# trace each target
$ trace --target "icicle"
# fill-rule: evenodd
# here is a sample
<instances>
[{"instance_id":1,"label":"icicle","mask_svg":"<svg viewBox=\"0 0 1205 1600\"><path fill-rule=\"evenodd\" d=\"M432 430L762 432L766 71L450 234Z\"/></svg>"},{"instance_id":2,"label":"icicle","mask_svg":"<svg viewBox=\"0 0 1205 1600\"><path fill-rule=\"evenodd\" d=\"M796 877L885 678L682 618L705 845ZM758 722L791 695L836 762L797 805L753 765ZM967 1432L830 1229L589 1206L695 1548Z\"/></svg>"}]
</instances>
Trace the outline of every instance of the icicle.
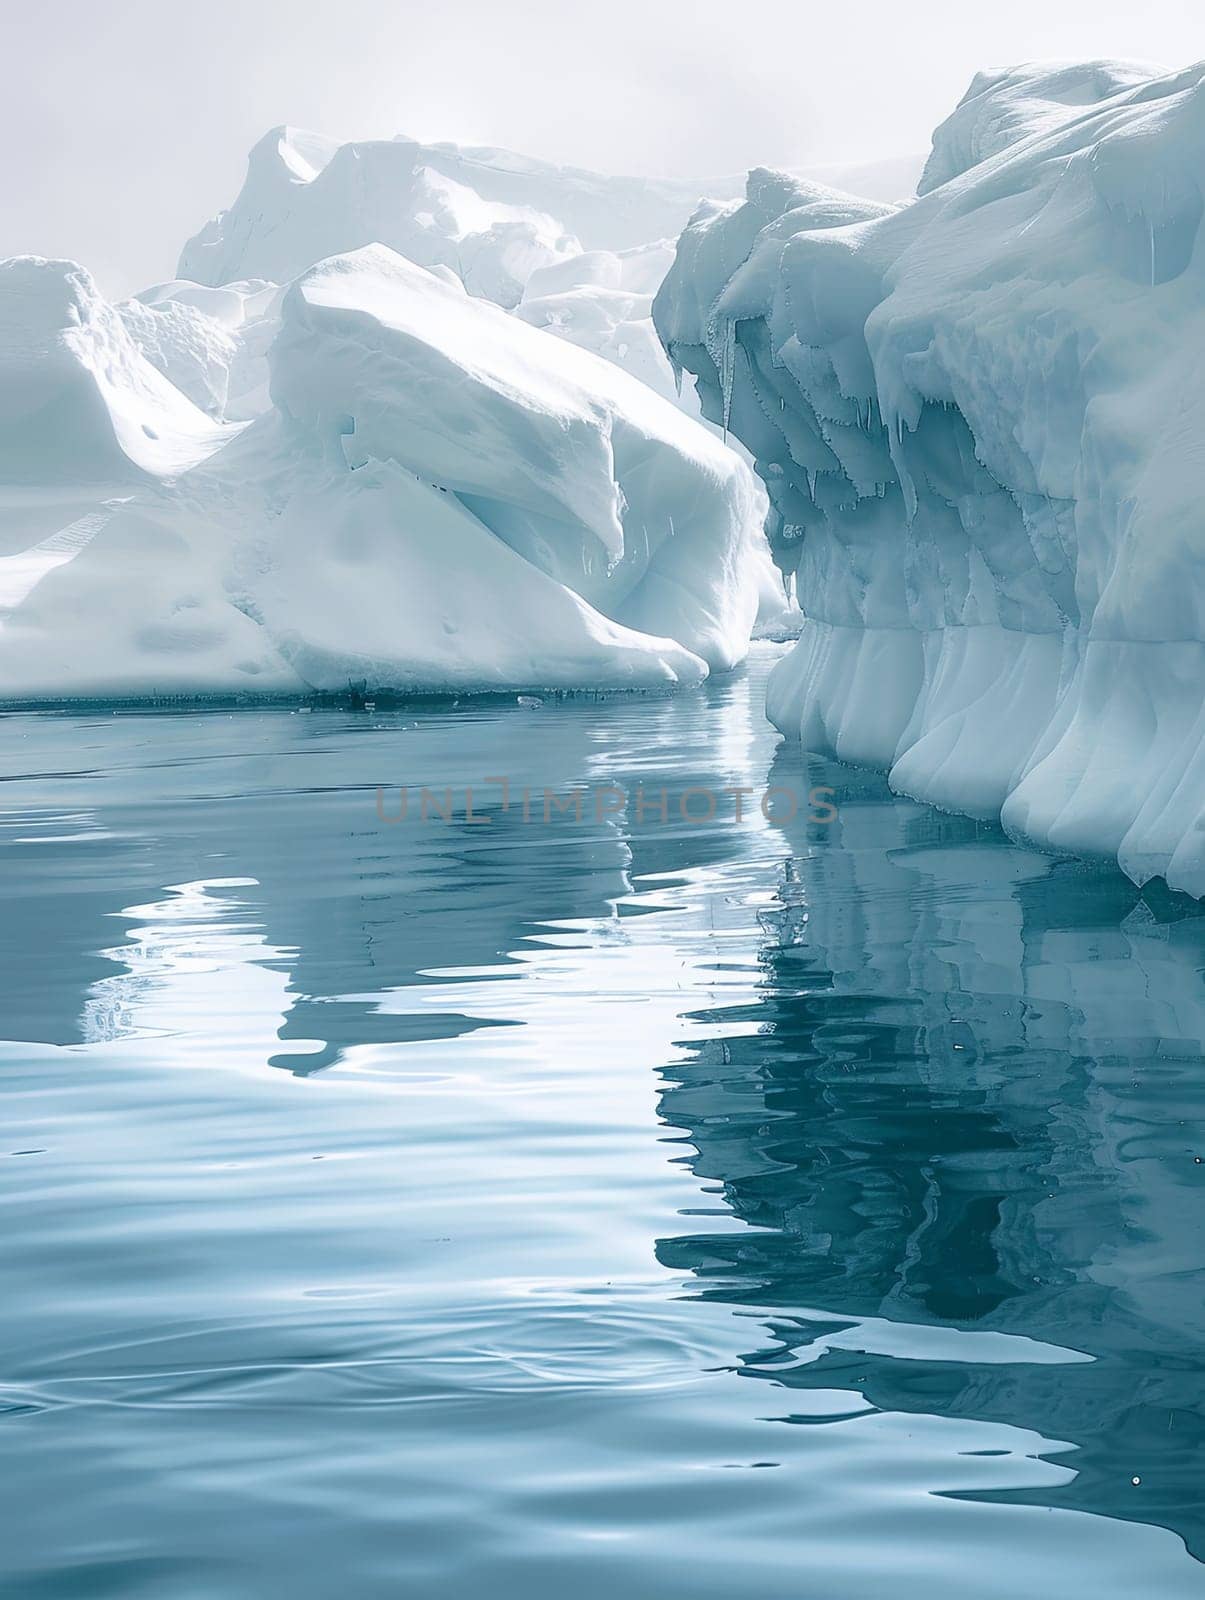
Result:
<instances>
[{"instance_id":1,"label":"icicle","mask_svg":"<svg viewBox=\"0 0 1205 1600\"><path fill-rule=\"evenodd\" d=\"M726 443L730 427L730 418L735 362L735 324L730 319L725 323L721 359L720 374L723 402L723 434Z\"/></svg>"},{"instance_id":2,"label":"icicle","mask_svg":"<svg viewBox=\"0 0 1205 1600\"><path fill-rule=\"evenodd\" d=\"M814 505L815 503L816 479L817 475L815 469L805 469L808 486L810 502Z\"/></svg>"},{"instance_id":3,"label":"icicle","mask_svg":"<svg viewBox=\"0 0 1205 1600\"><path fill-rule=\"evenodd\" d=\"M1156 267L1156 245L1155 226L1153 220L1148 219L1149 242L1150 248L1150 263L1151 287L1155 287L1157 282Z\"/></svg>"}]
</instances>

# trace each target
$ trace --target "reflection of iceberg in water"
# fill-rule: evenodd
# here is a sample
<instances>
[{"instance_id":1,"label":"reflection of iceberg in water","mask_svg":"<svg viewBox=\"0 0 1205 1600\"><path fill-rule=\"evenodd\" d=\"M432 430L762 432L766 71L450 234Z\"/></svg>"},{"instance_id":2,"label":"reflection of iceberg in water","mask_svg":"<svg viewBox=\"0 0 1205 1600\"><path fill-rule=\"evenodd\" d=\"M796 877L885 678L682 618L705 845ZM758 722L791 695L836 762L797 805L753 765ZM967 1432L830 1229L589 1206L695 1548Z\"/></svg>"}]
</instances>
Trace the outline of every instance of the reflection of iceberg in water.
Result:
<instances>
[{"instance_id":1,"label":"reflection of iceberg in water","mask_svg":"<svg viewBox=\"0 0 1205 1600\"><path fill-rule=\"evenodd\" d=\"M1205 1334L1203 993L1205 919L1195 904L1139 893L1119 877L1016 849L975 824L889 797L884 785L814 763L808 782L832 782L842 793L841 820L825 837L796 830L776 913L766 918L762 992L746 1014L758 1032L715 1041L667 1070L661 1114L695 1146L694 1172L715 1183L748 1230L667 1238L658 1249L664 1264L697 1274L704 1297L774 1308L779 1349L748 1361L746 1373L797 1388L857 1386L884 1409L1002 1419L1077 1442L1076 1477L1055 1497L1085 1509L1172 1526L1201 1551L1200 1453L1205 1434L1200 1375ZM1093 1356L1091 1363L1069 1366L953 1364L931 1357L921 1325L939 1323L1020 1333ZM855 1331L833 1341L834 1324L876 1315L917 1330L912 1360L875 1359ZM785 751L776 766L783 775L808 759Z\"/></svg>"},{"instance_id":2,"label":"reflection of iceberg in water","mask_svg":"<svg viewBox=\"0 0 1205 1600\"><path fill-rule=\"evenodd\" d=\"M80 1026L83 1042L91 1044L156 1033L187 1035L195 1025L203 1030L206 1048L231 1045L245 1052L249 1038L257 1044L287 1004L285 978L271 967L284 955L266 943L250 910L228 891L256 887L253 878L217 878L167 886L161 900L124 909L127 942L101 954L126 969L96 982L86 999Z\"/></svg>"},{"instance_id":3,"label":"reflection of iceberg in water","mask_svg":"<svg viewBox=\"0 0 1205 1600\"><path fill-rule=\"evenodd\" d=\"M750 780L751 750L772 740L744 680L708 684L687 699L609 700L592 716L579 705L547 705L533 715L505 707L359 716L298 717L282 710L206 716L157 717L153 760L145 749L147 719L107 719L83 726L90 745L103 753L103 787L71 747L72 725L47 718L33 724L40 746L23 754L55 781L56 811L13 816L9 886L14 913L0 929L7 1029L14 1037L70 1043L167 1031L183 1042L222 1033L224 1058L308 1075L357 1056L371 1071L374 1056L512 1023L504 978L528 976L524 955L538 950L547 928L623 927L616 903L631 894L633 877L703 871L764 848L761 817L735 830L721 813L714 826L682 826L676 815L683 790ZM629 804L622 814L540 817L542 796L615 785L631 799L644 786L652 802L643 827ZM376 790L385 785L384 815L396 815L401 787L453 795L452 819L385 824L377 815ZM506 775L514 795L528 787L536 797L533 822L501 806L500 786L485 775ZM488 995L470 993L464 974L499 967ZM432 1006L428 972L457 973ZM470 787L485 826L465 823L463 798ZM665 786L671 821L663 825L653 801ZM240 762L235 793L229 762L232 742Z\"/></svg>"},{"instance_id":4,"label":"reflection of iceberg in water","mask_svg":"<svg viewBox=\"0 0 1205 1600\"><path fill-rule=\"evenodd\" d=\"M536 716L453 714L409 725L384 760L380 738L340 757L343 782L361 776L365 789L326 796L328 826L315 829L312 803L278 803L271 833L260 838L255 868L273 942L296 952L290 963L290 1004L280 1038L328 1041L313 1055L278 1051L272 1065L308 1072L354 1058L371 1073L380 1054L395 1074L401 1062L389 1045L411 1046L407 1065L481 1029L540 1025L543 991L524 992L534 969L571 980L584 950L639 989L638 963L624 969L625 929L634 879L702 871L746 857L765 830L759 818L747 827L683 825L676 821L681 792L703 784L716 790L748 773L752 743L769 741L745 681L708 684L691 695L689 717L680 699L611 700L597 719L576 706L546 706ZM375 784L394 779L381 807L385 816L400 815L400 785L418 785L452 796L452 820L423 822L416 797L404 822L382 825L375 812ZM541 820L545 790L562 799L577 789L588 795L579 819L572 810ZM599 813L593 795L606 786L622 792L629 801L619 814ZM679 988L665 989L665 1027L650 1037L672 1039ZM526 1033L509 1047L493 1032L489 1048L515 1056L537 1049ZM634 812L634 797L643 787L651 801L643 826ZM471 753L448 737L471 719ZM652 799L666 789L669 824L662 823ZM472 786L474 814L485 824L464 821L464 796ZM503 810L501 788L485 774L507 776L509 803ZM517 799L526 788L535 798L527 821ZM559 942L578 953L561 963L550 947ZM585 1008L592 999L579 983L575 1005ZM646 968L650 1003L659 980ZM552 1027L570 1028L573 1016L556 1016ZM642 1012L642 1027L651 1027L651 1005Z\"/></svg>"}]
</instances>

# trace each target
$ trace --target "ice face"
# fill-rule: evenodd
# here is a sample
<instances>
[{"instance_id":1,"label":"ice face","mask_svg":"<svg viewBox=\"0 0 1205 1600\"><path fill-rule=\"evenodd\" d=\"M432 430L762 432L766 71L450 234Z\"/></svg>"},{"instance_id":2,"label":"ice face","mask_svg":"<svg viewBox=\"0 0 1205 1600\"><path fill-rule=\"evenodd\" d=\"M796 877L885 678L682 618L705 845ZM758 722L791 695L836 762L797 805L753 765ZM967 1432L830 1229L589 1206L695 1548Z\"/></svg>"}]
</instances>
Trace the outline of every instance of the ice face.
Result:
<instances>
[{"instance_id":1,"label":"ice face","mask_svg":"<svg viewBox=\"0 0 1205 1600\"><path fill-rule=\"evenodd\" d=\"M1156 77L1149 68L1094 63L981 78L937 137L920 198L896 208L870 204L777 174L751 173L745 202L701 207L684 234L653 315L672 362L696 374L705 412L747 445L770 494L775 560L794 577L809 626L770 684L770 719L817 751L888 769L895 788L948 809L1001 820L1009 830L1045 846L1116 857L1137 882L1156 875L1198 895L1205 893L1202 769L1205 765L1205 591L1200 580L1205 393L1197 354L1205 328L1205 258L1198 244L1205 151L1205 68Z\"/></svg>"}]
</instances>

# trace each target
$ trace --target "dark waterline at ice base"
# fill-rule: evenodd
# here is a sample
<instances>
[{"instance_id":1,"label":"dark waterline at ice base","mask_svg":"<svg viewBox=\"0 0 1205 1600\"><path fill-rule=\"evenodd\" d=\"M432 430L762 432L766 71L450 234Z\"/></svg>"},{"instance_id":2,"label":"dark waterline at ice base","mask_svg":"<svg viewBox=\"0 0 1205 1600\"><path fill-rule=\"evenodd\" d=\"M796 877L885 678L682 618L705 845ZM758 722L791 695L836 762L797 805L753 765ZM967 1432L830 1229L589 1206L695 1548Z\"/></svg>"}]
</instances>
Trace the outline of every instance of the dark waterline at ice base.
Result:
<instances>
[{"instance_id":1,"label":"dark waterline at ice base","mask_svg":"<svg viewBox=\"0 0 1205 1600\"><path fill-rule=\"evenodd\" d=\"M764 650L747 674L663 700L430 709L23 715L2 722L3 860L0 1427L8 1490L0 1573L21 1600L299 1596L714 1597L784 1593L823 1600L1202 1595L1205 907L1136 889L1118 874L1017 849L996 832L892 796L881 780L801 757L763 722ZM463 790L489 774L534 791L667 790L668 810L525 819L483 788L477 814L381 823L377 786ZM766 819L755 799L770 787L834 789L835 821ZM681 823L684 791L752 789L745 816Z\"/></svg>"}]
</instances>

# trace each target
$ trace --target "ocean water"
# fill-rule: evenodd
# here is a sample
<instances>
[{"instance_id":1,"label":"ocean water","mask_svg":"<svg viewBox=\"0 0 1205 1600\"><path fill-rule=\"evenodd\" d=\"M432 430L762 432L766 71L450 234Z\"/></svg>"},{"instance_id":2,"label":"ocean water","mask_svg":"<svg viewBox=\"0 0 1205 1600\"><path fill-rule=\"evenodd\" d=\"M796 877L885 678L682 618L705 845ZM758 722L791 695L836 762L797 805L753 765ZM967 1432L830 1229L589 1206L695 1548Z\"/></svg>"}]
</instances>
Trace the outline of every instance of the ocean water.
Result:
<instances>
[{"instance_id":1,"label":"ocean water","mask_svg":"<svg viewBox=\"0 0 1205 1600\"><path fill-rule=\"evenodd\" d=\"M760 715L766 648L745 674L678 697L387 709L20 714L0 719L0 1482L0 1592L26 1600L425 1596L964 1600L1205 1595L1205 1164L1205 908L1015 847L993 830L891 796L880 779L783 748Z\"/></svg>"}]
</instances>

